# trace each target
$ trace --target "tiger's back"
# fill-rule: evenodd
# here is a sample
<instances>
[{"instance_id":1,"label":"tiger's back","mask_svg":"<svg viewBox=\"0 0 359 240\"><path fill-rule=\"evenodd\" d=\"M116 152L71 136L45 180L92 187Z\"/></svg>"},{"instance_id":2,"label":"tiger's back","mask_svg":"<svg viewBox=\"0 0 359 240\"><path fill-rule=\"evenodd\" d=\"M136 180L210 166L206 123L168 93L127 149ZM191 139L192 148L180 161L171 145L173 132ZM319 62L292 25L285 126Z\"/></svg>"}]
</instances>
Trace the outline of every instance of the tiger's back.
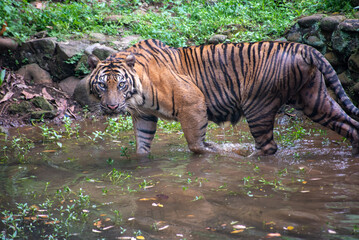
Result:
<instances>
[{"instance_id":1,"label":"tiger's back","mask_svg":"<svg viewBox=\"0 0 359 240\"><path fill-rule=\"evenodd\" d=\"M136 78L141 86L141 90L136 93L143 99L133 104L127 99L127 108L134 118L138 152L148 152L155 132L157 117L165 118L180 121L190 149L195 152L217 151L216 147L206 144L204 140L208 119L219 124L229 121L233 124L237 123L242 115L246 117L252 134L256 142L256 147L260 154L273 154L277 148L273 138L273 128L275 115L280 107L285 103L289 103L300 109L315 121L327 126L352 140L354 150L358 148L358 123L349 117L327 93L324 78L328 81L329 86L333 88L345 110L350 114L357 117L359 112L346 95L333 69L320 53L311 47L297 43L277 42L266 42L208 45L180 48L172 48L156 40L145 40L128 49L109 58L108 62L126 62L126 58L131 55L135 56L136 60L132 68ZM132 71L130 66L127 71Z\"/></svg>"}]
</instances>

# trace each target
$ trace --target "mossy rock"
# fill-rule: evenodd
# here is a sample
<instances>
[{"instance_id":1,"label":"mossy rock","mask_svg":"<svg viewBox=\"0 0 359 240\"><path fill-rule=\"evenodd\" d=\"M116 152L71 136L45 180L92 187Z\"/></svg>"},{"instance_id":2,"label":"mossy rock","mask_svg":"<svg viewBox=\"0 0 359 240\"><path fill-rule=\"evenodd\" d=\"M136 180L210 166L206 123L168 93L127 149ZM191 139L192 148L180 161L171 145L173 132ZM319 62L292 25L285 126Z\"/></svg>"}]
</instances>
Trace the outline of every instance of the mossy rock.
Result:
<instances>
[{"instance_id":1,"label":"mossy rock","mask_svg":"<svg viewBox=\"0 0 359 240\"><path fill-rule=\"evenodd\" d=\"M36 97L31 100L31 101L34 105L42 110L47 111L54 111L54 108L45 98L41 97Z\"/></svg>"},{"instance_id":2,"label":"mossy rock","mask_svg":"<svg viewBox=\"0 0 359 240\"><path fill-rule=\"evenodd\" d=\"M42 110L38 111L32 111L31 114L30 113L32 119L52 119L56 117L56 115L55 111L47 111Z\"/></svg>"},{"instance_id":3,"label":"mossy rock","mask_svg":"<svg viewBox=\"0 0 359 240\"><path fill-rule=\"evenodd\" d=\"M17 113L21 114L25 114L31 111L33 107L33 105L28 101L22 101L24 102L16 103L18 102L13 103L8 107L8 111L13 114L17 114Z\"/></svg>"}]
</instances>

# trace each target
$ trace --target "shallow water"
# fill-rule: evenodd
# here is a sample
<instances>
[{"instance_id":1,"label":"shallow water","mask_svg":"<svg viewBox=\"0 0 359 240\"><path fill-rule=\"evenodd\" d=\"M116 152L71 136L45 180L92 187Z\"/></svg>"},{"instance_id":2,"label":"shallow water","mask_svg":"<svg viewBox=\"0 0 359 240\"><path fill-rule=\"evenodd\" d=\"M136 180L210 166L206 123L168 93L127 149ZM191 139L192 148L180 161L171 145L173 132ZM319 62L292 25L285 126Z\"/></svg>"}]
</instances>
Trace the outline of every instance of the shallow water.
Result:
<instances>
[{"instance_id":1,"label":"shallow water","mask_svg":"<svg viewBox=\"0 0 359 240\"><path fill-rule=\"evenodd\" d=\"M27 127L17 130L12 129L12 134L22 133L35 142L35 148L31 149L21 161L15 156L0 165L0 211L9 210L16 212L16 203L25 203L39 205L49 199L55 199L66 186L73 192L61 201L53 200L54 204L48 210L71 205L71 200L80 191L89 196L91 204L84 211L89 214L86 220L77 222L70 227L68 239L129 239L133 237L148 239L261 239L281 237L287 239L359 239L359 160L351 156L350 147L342 138L329 130L324 135L321 126L311 123L303 126L306 132L315 130L295 141L292 147L279 139L279 150L274 156L262 157L234 157L229 154L194 155L188 149L183 134L176 132L168 133L160 128L153 144L151 156L145 157L135 156L133 132L121 132L119 139L106 138L94 142L85 137L65 139L61 140L61 147L54 143L43 144L37 127ZM244 156L253 151L253 141L244 122L233 128L209 130L207 138L222 145L223 148L234 148L231 144L240 142L239 149ZM81 133L89 133L106 128L101 123L88 121L81 124ZM284 124L275 127L281 137L291 131L289 125ZM116 177L119 172L124 173L120 179ZM59 225L65 221L59 216ZM31 231L26 234L31 238Z\"/></svg>"}]
</instances>

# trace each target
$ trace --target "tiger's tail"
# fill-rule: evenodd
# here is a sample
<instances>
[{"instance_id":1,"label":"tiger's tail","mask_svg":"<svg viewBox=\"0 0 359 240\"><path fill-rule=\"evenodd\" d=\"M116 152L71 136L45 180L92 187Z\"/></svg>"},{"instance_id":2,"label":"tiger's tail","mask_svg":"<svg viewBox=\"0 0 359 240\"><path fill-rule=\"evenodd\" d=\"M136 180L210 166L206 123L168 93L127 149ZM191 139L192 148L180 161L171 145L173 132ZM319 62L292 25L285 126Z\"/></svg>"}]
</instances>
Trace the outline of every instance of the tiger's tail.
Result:
<instances>
[{"instance_id":1,"label":"tiger's tail","mask_svg":"<svg viewBox=\"0 0 359 240\"><path fill-rule=\"evenodd\" d=\"M326 58L318 51L315 49L311 49L314 51L311 51L313 55L311 58L316 66L323 75L330 89L333 90L338 99L338 103L342 106L343 110L352 117L357 120L359 120L359 110L353 103L349 97L344 90L344 89L338 77L338 76L333 68Z\"/></svg>"}]
</instances>

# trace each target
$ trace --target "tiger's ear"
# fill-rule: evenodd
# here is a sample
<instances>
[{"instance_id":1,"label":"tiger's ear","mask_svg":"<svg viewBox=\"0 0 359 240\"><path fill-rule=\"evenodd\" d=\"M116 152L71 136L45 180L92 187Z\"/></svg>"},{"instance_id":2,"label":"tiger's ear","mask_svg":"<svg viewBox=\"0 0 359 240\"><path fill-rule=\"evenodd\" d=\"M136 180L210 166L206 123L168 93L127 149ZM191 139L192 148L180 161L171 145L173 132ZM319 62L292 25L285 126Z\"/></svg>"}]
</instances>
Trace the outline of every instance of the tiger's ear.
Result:
<instances>
[{"instance_id":1,"label":"tiger's ear","mask_svg":"<svg viewBox=\"0 0 359 240\"><path fill-rule=\"evenodd\" d=\"M127 65L132 68L134 67L135 63L135 56L132 54L131 54L127 56L125 60Z\"/></svg>"},{"instance_id":2,"label":"tiger's ear","mask_svg":"<svg viewBox=\"0 0 359 240\"><path fill-rule=\"evenodd\" d=\"M88 56L87 62L91 69L91 70L95 69L98 64L100 61L100 59L94 55L92 55L92 54Z\"/></svg>"}]
</instances>

